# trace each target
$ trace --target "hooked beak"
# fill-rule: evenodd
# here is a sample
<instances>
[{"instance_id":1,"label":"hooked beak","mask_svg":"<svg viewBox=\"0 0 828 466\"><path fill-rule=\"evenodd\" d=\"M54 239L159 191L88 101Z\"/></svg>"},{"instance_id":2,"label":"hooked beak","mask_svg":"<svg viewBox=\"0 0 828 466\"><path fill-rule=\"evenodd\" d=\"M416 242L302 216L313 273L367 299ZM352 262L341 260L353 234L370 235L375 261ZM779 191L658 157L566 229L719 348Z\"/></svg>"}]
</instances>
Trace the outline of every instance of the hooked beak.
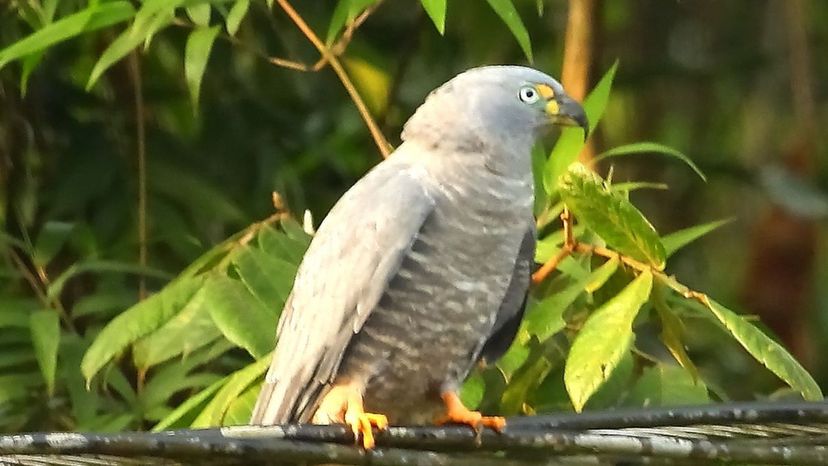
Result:
<instances>
[{"instance_id":1,"label":"hooked beak","mask_svg":"<svg viewBox=\"0 0 828 466\"><path fill-rule=\"evenodd\" d=\"M589 132L589 123L585 112L582 106L577 102L565 94L557 94L547 101L546 112L552 123L559 126L576 126L581 127L584 131L584 140L587 139Z\"/></svg>"}]
</instances>

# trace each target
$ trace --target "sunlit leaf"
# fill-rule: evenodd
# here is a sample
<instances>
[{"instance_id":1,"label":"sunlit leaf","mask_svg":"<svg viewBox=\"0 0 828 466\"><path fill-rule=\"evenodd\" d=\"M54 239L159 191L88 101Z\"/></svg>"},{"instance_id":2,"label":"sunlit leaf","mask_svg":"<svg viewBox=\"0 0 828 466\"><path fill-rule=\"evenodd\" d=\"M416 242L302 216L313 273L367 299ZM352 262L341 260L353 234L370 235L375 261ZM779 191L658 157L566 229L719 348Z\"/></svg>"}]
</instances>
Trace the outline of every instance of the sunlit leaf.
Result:
<instances>
[{"instance_id":1,"label":"sunlit leaf","mask_svg":"<svg viewBox=\"0 0 828 466\"><path fill-rule=\"evenodd\" d=\"M270 364L272 354L268 354L242 369L233 373L205 408L192 423L191 427L195 428L199 428L223 425L225 413L237 398L261 377L267 370Z\"/></svg>"},{"instance_id":2,"label":"sunlit leaf","mask_svg":"<svg viewBox=\"0 0 828 466\"><path fill-rule=\"evenodd\" d=\"M48 25L26 37L5 48L0 51L0 69L10 62L46 49L51 46L84 33L114 24L125 21L134 15L135 11L131 3L127 1L111 1L97 5L93 5L84 10L65 17Z\"/></svg>"},{"instance_id":3,"label":"sunlit leaf","mask_svg":"<svg viewBox=\"0 0 828 466\"><path fill-rule=\"evenodd\" d=\"M474 372L465 381L460 391L460 397L464 405L470 409L476 409L482 400L483 398L486 386L482 375L478 372Z\"/></svg>"},{"instance_id":4,"label":"sunlit leaf","mask_svg":"<svg viewBox=\"0 0 828 466\"><path fill-rule=\"evenodd\" d=\"M658 235L653 227L640 211L621 194L607 190L599 176L579 164L574 164L560 182L560 192L563 200L576 216L577 220L584 223L611 246L620 252L659 268L664 268L666 257L665 250Z\"/></svg>"},{"instance_id":5,"label":"sunlit leaf","mask_svg":"<svg viewBox=\"0 0 828 466\"><path fill-rule=\"evenodd\" d=\"M110 322L97 336L85 354L81 366L81 371L88 382L97 374L100 369L135 341L162 326L185 307L196 294L203 283L203 277L194 277L176 280L161 291L125 311Z\"/></svg>"},{"instance_id":6,"label":"sunlit leaf","mask_svg":"<svg viewBox=\"0 0 828 466\"><path fill-rule=\"evenodd\" d=\"M669 234L662 237L661 240L668 258L680 249L705 235L732 221L732 219L725 219L714 221L707 223L686 228Z\"/></svg>"},{"instance_id":7,"label":"sunlit leaf","mask_svg":"<svg viewBox=\"0 0 828 466\"><path fill-rule=\"evenodd\" d=\"M624 182L622 183L614 183L609 187L614 191L624 192L628 193L634 191L643 189L664 190L668 190L668 185L664 183L648 182Z\"/></svg>"},{"instance_id":8,"label":"sunlit leaf","mask_svg":"<svg viewBox=\"0 0 828 466\"><path fill-rule=\"evenodd\" d=\"M149 408L164 405L173 396L183 390L199 390L214 383L223 376L209 372L194 370L200 366L212 362L221 355L234 347L230 342L220 339L215 342L182 359L170 361L153 370L152 375L145 383L139 395L142 407ZM165 418L170 413L164 413Z\"/></svg>"},{"instance_id":9,"label":"sunlit leaf","mask_svg":"<svg viewBox=\"0 0 828 466\"><path fill-rule=\"evenodd\" d=\"M233 262L236 266L242 281L247 287L267 308L281 310L290 292L297 269L295 265L275 257L265 254L261 249L245 247L239 251Z\"/></svg>"},{"instance_id":10,"label":"sunlit leaf","mask_svg":"<svg viewBox=\"0 0 828 466\"><path fill-rule=\"evenodd\" d=\"M32 342L36 358L47 387L48 394L51 396L54 392L58 350L60 342L60 323L57 311L50 309L33 312L29 320Z\"/></svg>"},{"instance_id":11,"label":"sunlit leaf","mask_svg":"<svg viewBox=\"0 0 828 466\"><path fill-rule=\"evenodd\" d=\"M95 84L105 71L132 51L140 44L145 41L145 31L138 31L134 28L126 28L103 52L93 68L85 88L89 91Z\"/></svg>"},{"instance_id":12,"label":"sunlit leaf","mask_svg":"<svg viewBox=\"0 0 828 466\"><path fill-rule=\"evenodd\" d=\"M504 22L510 30L520 46L530 63L533 62L533 56L530 38L528 32L513 3L512 0L486 0L491 7Z\"/></svg>"},{"instance_id":13,"label":"sunlit leaf","mask_svg":"<svg viewBox=\"0 0 828 466\"><path fill-rule=\"evenodd\" d=\"M286 261L298 267L310 242L292 238L285 234L269 226L265 226L260 231L258 238L259 247L269 255Z\"/></svg>"},{"instance_id":14,"label":"sunlit leaf","mask_svg":"<svg viewBox=\"0 0 828 466\"><path fill-rule=\"evenodd\" d=\"M614 256L608 260L592 273L589 281L585 286L585 291L589 293L593 293L602 287L616 271L618 269L619 261L618 257Z\"/></svg>"},{"instance_id":15,"label":"sunlit leaf","mask_svg":"<svg viewBox=\"0 0 828 466\"><path fill-rule=\"evenodd\" d=\"M272 350L275 344L275 336L278 313L281 307L266 307L258 300L254 298L241 282L222 275L213 275L205 284L204 290L206 298L206 305L217 327L228 340L243 348L257 359Z\"/></svg>"},{"instance_id":16,"label":"sunlit leaf","mask_svg":"<svg viewBox=\"0 0 828 466\"><path fill-rule=\"evenodd\" d=\"M141 370L145 370L153 366L178 356L186 356L190 353L212 342L221 337L221 333L212 320L205 299L205 289L203 286L178 312L158 329L136 341L133 347L132 354L135 365Z\"/></svg>"},{"instance_id":17,"label":"sunlit leaf","mask_svg":"<svg viewBox=\"0 0 828 466\"><path fill-rule=\"evenodd\" d=\"M188 16L196 25L205 27L209 25L211 13L211 5L208 3L201 3L186 7L186 12Z\"/></svg>"},{"instance_id":18,"label":"sunlit leaf","mask_svg":"<svg viewBox=\"0 0 828 466\"><path fill-rule=\"evenodd\" d=\"M222 424L227 425L246 425L248 424L257 400L260 389L259 385L252 385L240 395L231 402L225 414Z\"/></svg>"},{"instance_id":19,"label":"sunlit leaf","mask_svg":"<svg viewBox=\"0 0 828 466\"><path fill-rule=\"evenodd\" d=\"M778 343L770 338L748 321L715 301L708 299L710 311L726 328L731 334L752 356L794 389L801 393L805 399L813 401L822 400L823 396L820 388L809 373L801 366L799 362Z\"/></svg>"},{"instance_id":20,"label":"sunlit leaf","mask_svg":"<svg viewBox=\"0 0 828 466\"><path fill-rule=\"evenodd\" d=\"M575 409L580 412L588 400L609 377L625 353L629 351L634 339L632 324L642 305L648 300L652 286L652 273L643 272L618 294L606 302L589 317L575 338L566 362L564 378L565 384Z\"/></svg>"},{"instance_id":21,"label":"sunlit leaf","mask_svg":"<svg viewBox=\"0 0 828 466\"><path fill-rule=\"evenodd\" d=\"M691 159L681 152L675 149L665 145L653 142L638 142L624 145L611 149L595 157L594 161L597 162L606 158L645 153L652 153L664 155L680 160L690 167L702 180L706 181L706 176Z\"/></svg>"},{"instance_id":22,"label":"sunlit leaf","mask_svg":"<svg viewBox=\"0 0 828 466\"><path fill-rule=\"evenodd\" d=\"M445 24L447 5L447 0L421 0L422 5L434 24L440 34L443 35L445 30Z\"/></svg>"},{"instance_id":23,"label":"sunlit leaf","mask_svg":"<svg viewBox=\"0 0 828 466\"><path fill-rule=\"evenodd\" d=\"M567 170L570 165L577 160L578 156L585 144L583 129L579 128L568 127L561 129L561 133L548 159L544 173L544 185L548 193L555 192L558 188L558 180ZM618 61L616 61L582 103L590 125L590 134L594 132L604 113L610 94L613 82L618 65Z\"/></svg>"},{"instance_id":24,"label":"sunlit leaf","mask_svg":"<svg viewBox=\"0 0 828 466\"><path fill-rule=\"evenodd\" d=\"M239 28L249 9L250 0L237 0L233 5L226 18L225 25L227 31L231 36L235 36Z\"/></svg>"},{"instance_id":25,"label":"sunlit leaf","mask_svg":"<svg viewBox=\"0 0 828 466\"><path fill-rule=\"evenodd\" d=\"M163 419L150 429L155 432L179 428L190 427L198 412L201 412L214 395L225 385L230 378L230 375L215 382L206 388L195 394L179 405Z\"/></svg>"},{"instance_id":26,"label":"sunlit leaf","mask_svg":"<svg viewBox=\"0 0 828 466\"><path fill-rule=\"evenodd\" d=\"M194 110L198 109L200 90L203 77L213 44L220 30L220 26L215 26L211 27L197 27L189 36L185 48L185 76Z\"/></svg>"}]
</instances>

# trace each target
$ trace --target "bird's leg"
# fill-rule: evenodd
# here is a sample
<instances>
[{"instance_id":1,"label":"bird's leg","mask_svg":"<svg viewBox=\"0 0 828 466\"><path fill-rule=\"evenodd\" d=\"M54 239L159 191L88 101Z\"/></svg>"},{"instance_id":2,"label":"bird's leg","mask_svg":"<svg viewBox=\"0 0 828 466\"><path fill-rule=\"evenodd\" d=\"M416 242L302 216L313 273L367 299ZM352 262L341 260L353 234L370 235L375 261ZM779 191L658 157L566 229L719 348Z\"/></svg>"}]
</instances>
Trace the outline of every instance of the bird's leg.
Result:
<instances>
[{"instance_id":1,"label":"bird's leg","mask_svg":"<svg viewBox=\"0 0 828 466\"><path fill-rule=\"evenodd\" d=\"M488 427L499 432L505 427L506 423L504 417L494 416L483 416L479 411L472 411L465 407L456 392L452 391L446 391L441 393L441 397L446 407L446 415L438 421L438 424L447 424L451 423L468 425L472 427L476 430L482 427Z\"/></svg>"},{"instance_id":2,"label":"bird's leg","mask_svg":"<svg viewBox=\"0 0 828 466\"><path fill-rule=\"evenodd\" d=\"M325 395L319 407L313 417L313 423L328 424L333 422L344 423L351 428L357 441L361 437L364 448L371 449L375 446L375 442L372 430L373 426L383 431L389 425L386 416L380 414L366 413L363 406L362 394L356 385L352 383L338 383Z\"/></svg>"}]
</instances>

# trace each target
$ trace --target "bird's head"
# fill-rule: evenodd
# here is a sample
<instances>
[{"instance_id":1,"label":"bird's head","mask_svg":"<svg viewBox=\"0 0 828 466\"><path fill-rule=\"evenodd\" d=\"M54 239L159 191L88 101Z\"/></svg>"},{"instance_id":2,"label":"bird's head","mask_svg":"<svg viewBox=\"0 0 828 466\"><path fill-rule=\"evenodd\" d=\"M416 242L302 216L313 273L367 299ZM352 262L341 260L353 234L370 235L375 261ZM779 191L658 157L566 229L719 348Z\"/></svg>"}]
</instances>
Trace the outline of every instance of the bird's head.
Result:
<instances>
[{"instance_id":1,"label":"bird's head","mask_svg":"<svg viewBox=\"0 0 828 466\"><path fill-rule=\"evenodd\" d=\"M435 145L450 145L473 150L480 147L497 148L509 147L527 151L536 138L551 126L577 126L583 128L586 137L588 130L587 118L582 106L566 94L561 84L546 74L531 68L519 66L486 66L468 70L458 75L432 92L406 125L403 134L405 140L417 139Z\"/></svg>"}]
</instances>

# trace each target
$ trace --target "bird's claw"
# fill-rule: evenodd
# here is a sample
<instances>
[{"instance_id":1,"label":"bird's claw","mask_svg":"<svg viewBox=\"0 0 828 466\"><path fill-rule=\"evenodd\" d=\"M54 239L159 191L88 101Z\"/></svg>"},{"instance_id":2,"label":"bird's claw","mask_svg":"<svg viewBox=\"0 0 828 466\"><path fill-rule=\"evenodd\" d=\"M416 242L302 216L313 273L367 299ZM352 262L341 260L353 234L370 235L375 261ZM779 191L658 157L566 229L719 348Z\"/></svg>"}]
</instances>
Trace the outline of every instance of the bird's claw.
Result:
<instances>
[{"instance_id":1,"label":"bird's claw","mask_svg":"<svg viewBox=\"0 0 828 466\"><path fill-rule=\"evenodd\" d=\"M471 427L478 433L482 428L487 427L496 431L500 432L505 428L506 424L505 418L498 416L483 416L479 411L472 411L465 407L455 393L451 392L447 392L441 395L446 405L447 411L446 415L437 421L438 424L456 424L467 425Z\"/></svg>"},{"instance_id":2,"label":"bird's claw","mask_svg":"<svg viewBox=\"0 0 828 466\"><path fill-rule=\"evenodd\" d=\"M349 410L345 416L345 423L351 428L354 435L358 442L361 436L363 448L372 450L376 445L372 429L375 427L380 430L385 430L388 426L388 421L386 416L379 414L367 413L355 410Z\"/></svg>"}]
</instances>

